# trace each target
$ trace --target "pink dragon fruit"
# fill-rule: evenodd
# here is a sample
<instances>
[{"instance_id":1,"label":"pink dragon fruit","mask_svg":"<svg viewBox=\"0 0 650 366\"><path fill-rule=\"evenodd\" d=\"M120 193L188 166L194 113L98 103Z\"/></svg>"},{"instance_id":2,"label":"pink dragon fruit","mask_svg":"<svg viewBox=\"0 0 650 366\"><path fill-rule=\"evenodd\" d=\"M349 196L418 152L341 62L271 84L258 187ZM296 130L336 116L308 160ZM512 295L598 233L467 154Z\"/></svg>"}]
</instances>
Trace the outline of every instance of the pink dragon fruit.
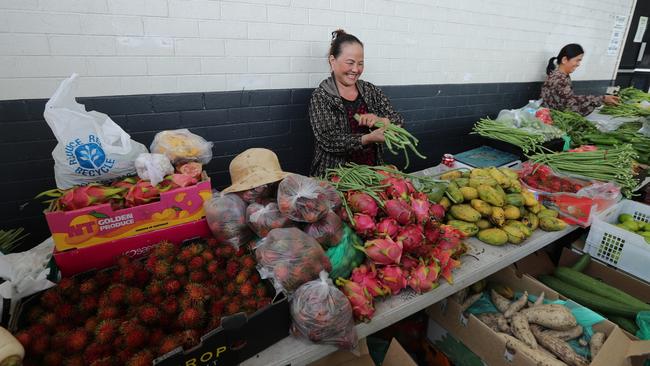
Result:
<instances>
[{"instance_id":1,"label":"pink dragon fruit","mask_svg":"<svg viewBox=\"0 0 650 366\"><path fill-rule=\"evenodd\" d=\"M395 242L391 238L387 237L387 238L376 239L368 241L365 243L364 247L356 247L360 250L364 251L367 257L369 258L377 264L385 265L394 264L399 264L400 262L403 249L403 245L400 241Z\"/></svg>"},{"instance_id":2,"label":"pink dragon fruit","mask_svg":"<svg viewBox=\"0 0 650 366\"><path fill-rule=\"evenodd\" d=\"M417 267L411 270L408 285L414 290L419 293L427 292L438 286L437 282L440 271L440 267L436 261L432 261L429 265L422 260Z\"/></svg>"},{"instance_id":3,"label":"pink dragon fruit","mask_svg":"<svg viewBox=\"0 0 650 366\"><path fill-rule=\"evenodd\" d=\"M354 213L358 213L365 214L369 216L374 217L377 215L378 209L377 203L375 201L371 196L365 193L360 192L356 192L348 197L348 202L351 208Z\"/></svg>"},{"instance_id":4,"label":"pink dragon fruit","mask_svg":"<svg viewBox=\"0 0 650 366\"><path fill-rule=\"evenodd\" d=\"M382 297L390 294L390 289L381 283L377 278L377 273L374 265L367 266L364 264L361 265L353 270L351 276L351 280L363 286L368 292L372 297Z\"/></svg>"},{"instance_id":5,"label":"pink dragon fruit","mask_svg":"<svg viewBox=\"0 0 650 366\"><path fill-rule=\"evenodd\" d=\"M409 271L414 268L418 266L420 262L415 258L409 255L403 255L401 261L401 266L405 271Z\"/></svg>"},{"instance_id":6,"label":"pink dragon fruit","mask_svg":"<svg viewBox=\"0 0 650 366\"><path fill-rule=\"evenodd\" d=\"M424 232L425 237L428 243L434 245L432 244L436 244L439 240L441 232L440 228L438 223L434 221L430 221L425 225Z\"/></svg>"},{"instance_id":7,"label":"pink dragon fruit","mask_svg":"<svg viewBox=\"0 0 650 366\"><path fill-rule=\"evenodd\" d=\"M341 289L351 303L353 314L356 318L365 322L370 321L375 311L372 297L366 289L361 285L353 281L348 280L341 278L337 278L336 283Z\"/></svg>"},{"instance_id":8,"label":"pink dragon fruit","mask_svg":"<svg viewBox=\"0 0 650 366\"><path fill-rule=\"evenodd\" d=\"M377 224L376 231L377 236L382 237L389 237L394 238L399 231L400 227L396 220L392 218L384 218Z\"/></svg>"},{"instance_id":9,"label":"pink dragon fruit","mask_svg":"<svg viewBox=\"0 0 650 366\"><path fill-rule=\"evenodd\" d=\"M406 288L407 284L407 273L400 267L396 265L389 265L378 269L378 276L381 282L391 290L392 295L397 295L402 289Z\"/></svg>"},{"instance_id":10,"label":"pink dragon fruit","mask_svg":"<svg viewBox=\"0 0 650 366\"><path fill-rule=\"evenodd\" d=\"M401 199L405 200L408 198L409 190L405 180L398 178L390 177L385 179L380 182L381 185L387 185L385 191L390 198L395 199Z\"/></svg>"},{"instance_id":11,"label":"pink dragon fruit","mask_svg":"<svg viewBox=\"0 0 650 366\"><path fill-rule=\"evenodd\" d=\"M438 246L442 249L455 249L459 247L461 243L465 236L462 232L455 228L451 226L447 225L441 225L441 235L437 243Z\"/></svg>"},{"instance_id":12,"label":"pink dragon fruit","mask_svg":"<svg viewBox=\"0 0 650 366\"><path fill-rule=\"evenodd\" d=\"M372 217L365 214L358 213L354 215L354 227L356 232L360 235L366 237L373 235L375 228L375 223Z\"/></svg>"},{"instance_id":13,"label":"pink dragon fruit","mask_svg":"<svg viewBox=\"0 0 650 366\"><path fill-rule=\"evenodd\" d=\"M429 214L430 206L428 200L412 199L411 202L411 207L413 211L415 217L416 223L423 224L429 221L430 217L430 212Z\"/></svg>"},{"instance_id":14,"label":"pink dragon fruit","mask_svg":"<svg viewBox=\"0 0 650 366\"><path fill-rule=\"evenodd\" d=\"M423 200L428 202L429 200L427 194L423 192L418 192L416 191L410 195L410 199L412 200L416 199Z\"/></svg>"},{"instance_id":15,"label":"pink dragon fruit","mask_svg":"<svg viewBox=\"0 0 650 366\"><path fill-rule=\"evenodd\" d=\"M410 253L417 251L423 243L424 236L421 227L417 225L412 224L403 228L398 235L396 240L401 241L403 245L403 251Z\"/></svg>"},{"instance_id":16,"label":"pink dragon fruit","mask_svg":"<svg viewBox=\"0 0 650 366\"><path fill-rule=\"evenodd\" d=\"M400 225L407 225L412 221L413 215L411 208L405 201L401 200L392 199L385 202L385 205L384 209L388 217L395 219Z\"/></svg>"},{"instance_id":17,"label":"pink dragon fruit","mask_svg":"<svg viewBox=\"0 0 650 366\"><path fill-rule=\"evenodd\" d=\"M440 275L450 284L453 284L453 275L452 273L453 269L460 267L461 263L460 261L452 258L451 257L446 266L442 267L442 271Z\"/></svg>"},{"instance_id":18,"label":"pink dragon fruit","mask_svg":"<svg viewBox=\"0 0 650 366\"><path fill-rule=\"evenodd\" d=\"M409 179L404 179L403 181L407 188L408 193L411 195L415 194L417 192L412 183Z\"/></svg>"},{"instance_id":19,"label":"pink dragon fruit","mask_svg":"<svg viewBox=\"0 0 650 366\"><path fill-rule=\"evenodd\" d=\"M160 195L160 191L148 181L140 180L134 185L128 191L125 196L125 202L127 207L132 207L148 203L153 201L159 199Z\"/></svg>"},{"instance_id":20,"label":"pink dragon fruit","mask_svg":"<svg viewBox=\"0 0 650 366\"><path fill-rule=\"evenodd\" d=\"M57 200L57 206L64 211L74 210L91 206L108 202L111 199L119 196L125 189L119 187L115 188L107 187L97 184L91 184L86 186L78 186L63 192L63 193ZM49 192L57 191L55 190L45 192L39 196Z\"/></svg>"},{"instance_id":21,"label":"pink dragon fruit","mask_svg":"<svg viewBox=\"0 0 650 366\"><path fill-rule=\"evenodd\" d=\"M431 204L429 207L429 213L430 217L437 221L442 222L445 216L445 207L439 204Z\"/></svg>"}]
</instances>

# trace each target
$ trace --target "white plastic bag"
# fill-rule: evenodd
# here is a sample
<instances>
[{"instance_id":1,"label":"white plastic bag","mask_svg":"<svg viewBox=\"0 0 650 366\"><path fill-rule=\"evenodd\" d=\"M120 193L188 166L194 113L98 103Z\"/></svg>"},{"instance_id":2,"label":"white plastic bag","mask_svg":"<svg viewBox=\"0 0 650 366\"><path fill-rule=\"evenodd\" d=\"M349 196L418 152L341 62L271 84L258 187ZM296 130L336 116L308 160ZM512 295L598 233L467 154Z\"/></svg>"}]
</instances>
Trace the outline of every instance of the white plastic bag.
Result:
<instances>
[{"instance_id":1,"label":"white plastic bag","mask_svg":"<svg viewBox=\"0 0 650 366\"><path fill-rule=\"evenodd\" d=\"M154 186L161 182L164 178L166 176L174 173L174 168L169 160L165 155L159 154L142 153L136 158L135 165L136 170L139 177L144 180L149 180Z\"/></svg>"},{"instance_id":2,"label":"white plastic bag","mask_svg":"<svg viewBox=\"0 0 650 366\"><path fill-rule=\"evenodd\" d=\"M202 137L191 132L187 129L179 129L175 130L168 130L157 133L150 147L151 153L158 153L166 155L173 164L197 161L204 165L208 164L212 158L212 149L213 143L207 141Z\"/></svg>"},{"instance_id":3,"label":"white plastic bag","mask_svg":"<svg viewBox=\"0 0 650 366\"><path fill-rule=\"evenodd\" d=\"M641 117L617 117L603 114L599 113L600 108L598 108L584 118L593 124L599 131L604 132L611 132L616 130L622 125L626 123L631 122L641 121L644 119Z\"/></svg>"},{"instance_id":4,"label":"white plastic bag","mask_svg":"<svg viewBox=\"0 0 650 366\"><path fill-rule=\"evenodd\" d=\"M54 134L58 142L52 153L55 163L54 169L57 188L66 189L78 185L110 180L135 173L134 161L139 154L148 152L145 146L130 139L129 135L105 114L94 111L86 112L84 105L75 102L76 82L77 74L73 74L70 78L63 81L45 106L44 117Z\"/></svg>"}]
</instances>

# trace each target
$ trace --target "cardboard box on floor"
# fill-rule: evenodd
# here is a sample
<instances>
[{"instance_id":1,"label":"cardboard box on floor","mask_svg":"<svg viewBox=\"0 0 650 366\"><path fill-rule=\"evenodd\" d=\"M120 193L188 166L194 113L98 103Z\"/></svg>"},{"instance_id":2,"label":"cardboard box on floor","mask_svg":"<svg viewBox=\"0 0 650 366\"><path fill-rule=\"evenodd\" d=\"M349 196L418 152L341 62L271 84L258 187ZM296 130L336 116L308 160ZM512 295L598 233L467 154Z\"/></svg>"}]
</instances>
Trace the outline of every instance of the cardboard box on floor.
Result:
<instances>
[{"instance_id":1,"label":"cardboard box on floor","mask_svg":"<svg viewBox=\"0 0 650 366\"><path fill-rule=\"evenodd\" d=\"M310 366L376 366L371 358L365 338L359 341L359 357L349 351L340 350L321 359L308 365ZM384 360L381 366L418 366L394 337L391 341Z\"/></svg>"},{"instance_id":2,"label":"cardboard box on floor","mask_svg":"<svg viewBox=\"0 0 650 366\"><path fill-rule=\"evenodd\" d=\"M535 366L536 362L524 354L511 352L506 349L505 342L498 337L495 332L473 315L466 315L461 312L461 305L450 297L428 308L427 312L432 319L449 331L449 333L464 344L487 364L491 366ZM641 366L643 362L640 358L631 359L630 357L650 353L650 341L633 341L629 338L614 324L606 320L593 326L594 330L607 333L607 339L601 351L595 359L591 362L590 366L624 366L628 365ZM563 297L529 275L519 275L514 266L510 266L489 277L488 280L503 284L519 292L527 291L532 294L538 294L543 291L547 299L554 300Z\"/></svg>"}]
</instances>

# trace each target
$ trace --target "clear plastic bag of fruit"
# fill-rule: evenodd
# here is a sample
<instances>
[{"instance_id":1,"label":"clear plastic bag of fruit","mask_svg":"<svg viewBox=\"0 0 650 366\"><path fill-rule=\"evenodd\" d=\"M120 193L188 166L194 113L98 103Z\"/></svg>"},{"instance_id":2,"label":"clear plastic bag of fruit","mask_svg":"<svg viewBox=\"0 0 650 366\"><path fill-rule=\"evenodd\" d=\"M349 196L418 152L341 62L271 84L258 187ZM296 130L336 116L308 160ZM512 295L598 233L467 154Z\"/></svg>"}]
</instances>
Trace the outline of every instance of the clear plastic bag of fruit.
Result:
<instances>
[{"instance_id":1,"label":"clear plastic bag of fruit","mask_svg":"<svg viewBox=\"0 0 650 366\"><path fill-rule=\"evenodd\" d=\"M246 204L241 198L234 194L227 194L225 195L216 195L211 199L205 202L204 207L208 224L214 236L219 242L229 244L238 249L242 246L247 244L254 236L246 221Z\"/></svg>"},{"instance_id":2,"label":"clear plastic bag of fruit","mask_svg":"<svg viewBox=\"0 0 650 366\"><path fill-rule=\"evenodd\" d=\"M345 295L333 285L326 271L321 271L318 279L305 283L297 289L291 301L290 311L292 319L291 331L293 335L309 339L313 342L321 344L331 344L344 349L352 349L356 346L358 339L352 313L352 308L349 301Z\"/></svg>"},{"instance_id":3,"label":"clear plastic bag of fruit","mask_svg":"<svg viewBox=\"0 0 650 366\"><path fill-rule=\"evenodd\" d=\"M322 219L314 223L310 223L305 226L304 231L319 242L325 249L336 245L340 242L343 235L343 223L339 216L330 210Z\"/></svg>"},{"instance_id":4,"label":"clear plastic bag of fruit","mask_svg":"<svg viewBox=\"0 0 650 366\"><path fill-rule=\"evenodd\" d=\"M261 203L265 200L271 197L275 197L277 190L277 183L272 183L268 184L264 184L245 191L235 192L241 199L245 202L249 204L256 203Z\"/></svg>"},{"instance_id":5,"label":"clear plastic bag of fruit","mask_svg":"<svg viewBox=\"0 0 650 366\"><path fill-rule=\"evenodd\" d=\"M162 131L156 134L150 147L151 153L157 153L166 155L173 164L181 163L191 161L197 161L205 165L209 163L212 158L212 149L213 143L205 140L204 138L193 133L186 129L178 129L176 130L170 130Z\"/></svg>"},{"instance_id":6,"label":"clear plastic bag of fruit","mask_svg":"<svg viewBox=\"0 0 650 366\"><path fill-rule=\"evenodd\" d=\"M326 198L328 201L330 209L335 212L342 206L342 201L340 196L337 190L329 182L325 181L318 181L319 185L324 191Z\"/></svg>"},{"instance_id":7,"label":"clear plastic bag of fruit","mask_svg":"<svg viewBox=\"0 0 650 366\"><path fill-rule=\"evenodd\" d=\"M276 202L270 202L266 203L251 203L246 210L246 216L249 227L261 238L266 237L272 229L294 226L294 223L280 212Z\"/></svg>"},{"instance_id":8,"label":"clear plastic bag of fruit","mask_svg":"<svg viewBox=\"0 0 650 366\"><path fill-rule=\"evenodd\" d=\"M331 265L329 259L318 242L298 228L279 228L271 230L267 236L258 242L255 251L258 264L258 270L262 278L270 278L276 290L291 293L306 282L316 279L322 270L331 271Z\"/></svg>"},{"instance_id":9,"label":"clear plastic bag of fruit","mask_svg":"<svg viewBox=\"0 0 650 366\"><path fill-rule=\"evenodd\" d=\"M318 180L300 175L296 174L291 174L281 181L278 187L277 201L280 211L294 221L314 223L324 217L330 209L330 203L324 188L320 185Z\"/></svg>"}]
</instances>

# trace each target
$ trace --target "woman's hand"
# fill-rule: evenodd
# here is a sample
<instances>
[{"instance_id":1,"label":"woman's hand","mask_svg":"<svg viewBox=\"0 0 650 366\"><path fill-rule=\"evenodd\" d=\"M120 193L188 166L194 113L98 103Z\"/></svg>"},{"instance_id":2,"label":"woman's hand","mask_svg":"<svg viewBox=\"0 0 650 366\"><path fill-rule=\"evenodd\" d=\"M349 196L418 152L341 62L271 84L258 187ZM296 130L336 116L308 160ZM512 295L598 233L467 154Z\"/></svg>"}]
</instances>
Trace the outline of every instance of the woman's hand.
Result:
<instances>
[{"instance_id":1,"label":"woman's hand","mask_svg":"<svg viewBox=\"0 0 650 366\"><path fill-rule=\"evenodd\" d=\"M385 133L385 127L383 127L374 130L368 134L362 135L361 139L362 145L367 145L371 143L383 143L385 140L384 131Z\"/></svg>"},{"instance_id":2,"label":"woman's hand","mask_svg":"<svg viewBox=\"0 0 650 366\"><path fill-rule=\"evenodd\" d=\"M387 118L383 118L379 117L374 114L370 113L366 113L368 114L363 114L359 115L359 120L358 122L360 126L366 126L372 128L377 122L381 122L385 125L391 122Z\"/></svg>"},{"instance_id":3,"label":"woman's hand","mask_svg":"<svg viewBox=\"0 0 650 366\"><path fill-rule=\"evenodd\" d=\"M609 105L618 105L620 102L620 98L617 96L609 95L605 95L604 98L604 104Z\"/></svg>"}]
</instances>

